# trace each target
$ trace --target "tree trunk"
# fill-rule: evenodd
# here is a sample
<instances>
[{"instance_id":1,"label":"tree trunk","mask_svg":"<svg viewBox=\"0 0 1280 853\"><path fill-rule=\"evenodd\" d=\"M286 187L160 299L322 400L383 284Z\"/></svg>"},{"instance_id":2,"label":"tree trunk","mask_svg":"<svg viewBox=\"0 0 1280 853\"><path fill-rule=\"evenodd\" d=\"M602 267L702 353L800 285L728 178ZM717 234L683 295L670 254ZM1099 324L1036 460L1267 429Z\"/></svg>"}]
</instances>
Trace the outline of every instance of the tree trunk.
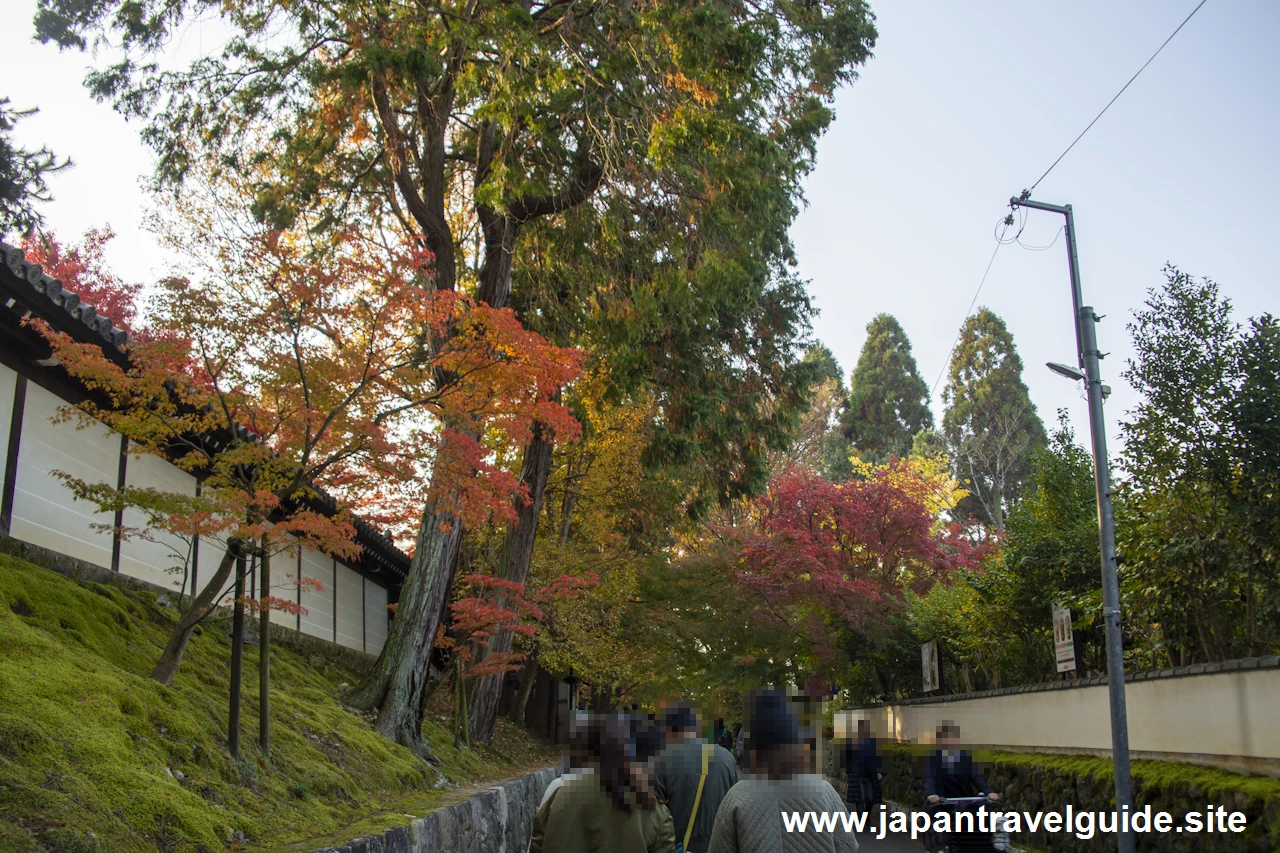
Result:
<instances>
[{"instance_id":1,"label":"tree trunk","mask_svg":"<svg viewBox=\"0 0 1280 853\"><path fill-rule=\"evenodd\" d=\"M216 572L186 610L181 615L151 675L152 679L169 686L181 663L186 647L195 628L211 611L235 567L241 543L233 539L228 545Z\"/></svg>"},{"instance_id":2,"label":"tree trunk","mask_svg":"<svg viewBox=\"0 0 1280 853\"><path fill-rule=\"evenodd\" d=\"M435 503L428 503L424 510L413 558L386 641L374 669L349 697L347 704L357 709L376 713L375 729L385 737L408 748L425 760L433 763L437 760L422 735L425 689L430 673L431 651L446 608L453 577L453 569L462 533L462 522L450 513L437 513Z\"/></svg>"},{"instance_id":3,"label":"tree trunk","mask_svg":"<svg viewBox=\"0 0 1280 853\"><path fill-rule=\"evenodd\" d=\"M261 596L259 639L260 652L259 691L259 746L263 755L269 759L270 741L270 609L266 604L270 594L270 556L267 550L267 540L265 534L262 539L263 552L260 558Z\"/></svg>"},{"instance_id":4,"label":"tree trunk","mask_svg":"<svg viewBox=\"0 0 1280 853\"><path fill-rule=\"evenodd\" d=\"M241 555L236 561L235 596L233 606L233 613L228 734L228 749L232 757L240 757L240 729L243 653L245 624L243 599L245 591L245 559Z\"/></svg>"},{"instance_id":5,"label":"tree trunk","mask_svg":"<svg viewBox=\"0 0 1280 853\"><path fill-rule=\"evenodd\" d=\"M562 546L568 543L571 531L573 516L579 492L577 478L586 471L579 471L576 463L582 454L575 454L570 457L567 467L564 497L561 510L562 518L559 537L559 542Z\"/></svg>"},{"instance_id":6,"label":"tree trunk","mask_svg":"<svg viewBox=\"0 0 1280 853\"><path fill-rule=\"evenodd\" d=\"M541 424L535 424L533 438L525 448L520 480L529 490L531 499L527 505L519 500L515 501L516 521L508 528L502 552L501 578L523 584L527 579L535 543L539 516L552 463L552 441ZM472 738L479 743L490 744L496 719L504 673L474 679L472 687L473 696L469 702ZM488 654L505 654L512 650L513 634L508 629L497 633L489 646Z\"/></svg>"},{"instance_id":7,"label":"tree trunk","mask_svg":"<svg viewBox=\"0 0 1280 853\"><path fill-rule=\"evenodd\" d=\"M536 660L531 653L526 659L520 674L519 686L511 708L507 716L519 726L524 727L527 706L537 680L538 665Z\"/></svg>"}]
</instances>

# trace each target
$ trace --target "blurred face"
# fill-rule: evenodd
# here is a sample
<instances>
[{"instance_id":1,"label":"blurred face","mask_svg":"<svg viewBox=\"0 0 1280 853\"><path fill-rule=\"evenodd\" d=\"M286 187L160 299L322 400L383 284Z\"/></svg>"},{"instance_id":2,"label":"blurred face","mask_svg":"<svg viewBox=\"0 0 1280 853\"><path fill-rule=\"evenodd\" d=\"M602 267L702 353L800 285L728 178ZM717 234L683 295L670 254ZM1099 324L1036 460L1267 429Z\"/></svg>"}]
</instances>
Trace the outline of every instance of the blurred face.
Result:
<instances>
[{"instance_id":1,"label":"blurred face","mask_svg":"<svg viewBox=\"0 0 1280 853\"><path fill-rule=\"evenodd\" d=\"M939 731L938 735L938 743L941 748L948 750L953 750L957 748L959 744L959 730L954 728L950 728Z\"/></svg>"},{"instance_id":2,"label":"blurred face","mask_svg":"<svg viewBox=\"0 0 1280 853\"><path fill-rule=\"evenodd\" d=\"M859 720L857 728L859 737L864 738L871 736L871 729L869 721L865 720Z\"/></svg>"}]
</instances>

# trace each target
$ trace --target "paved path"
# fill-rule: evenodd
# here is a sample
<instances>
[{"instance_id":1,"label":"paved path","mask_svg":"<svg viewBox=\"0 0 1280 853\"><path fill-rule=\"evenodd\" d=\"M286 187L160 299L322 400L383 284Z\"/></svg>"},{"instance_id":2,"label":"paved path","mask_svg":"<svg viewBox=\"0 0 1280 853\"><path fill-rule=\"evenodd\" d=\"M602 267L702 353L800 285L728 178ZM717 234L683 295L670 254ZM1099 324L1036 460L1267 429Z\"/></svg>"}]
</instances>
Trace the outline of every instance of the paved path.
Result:
<instances>
[{"instance_id":1,"label":"paved path","mask_svg":"<svg viewBox=\"0 0 1280 853\"><path fill-rule=\"evenodd\" d=\"M883 840L876 840L875 833L868 832L858 836L859 848L859 853L925 853L925 849L919 840L912 841L908 835L890 834Z\"/></svg>"}]
</instances>

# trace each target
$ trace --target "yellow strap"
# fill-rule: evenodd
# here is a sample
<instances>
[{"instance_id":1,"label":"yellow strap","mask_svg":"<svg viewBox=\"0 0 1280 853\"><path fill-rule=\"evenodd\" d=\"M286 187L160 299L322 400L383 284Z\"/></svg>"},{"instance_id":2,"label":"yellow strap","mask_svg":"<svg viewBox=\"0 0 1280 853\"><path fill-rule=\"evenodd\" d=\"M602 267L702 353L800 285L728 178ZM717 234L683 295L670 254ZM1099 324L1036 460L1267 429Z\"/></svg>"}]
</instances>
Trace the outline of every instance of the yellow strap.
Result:
<instances>
[{"instance_id":1,"label":"yellow strap","mask_svg":"<svg viewBox=\"0 0 1280 853\"><path fill-rule=\"evenodd\" d=\"M702 744L702 768L695 799L689 821L683 841L683 847L687 853L689 843L698 812L702 793L709 770L709 765L714 752L714 744Z\"/></svg>"}]
</instances>

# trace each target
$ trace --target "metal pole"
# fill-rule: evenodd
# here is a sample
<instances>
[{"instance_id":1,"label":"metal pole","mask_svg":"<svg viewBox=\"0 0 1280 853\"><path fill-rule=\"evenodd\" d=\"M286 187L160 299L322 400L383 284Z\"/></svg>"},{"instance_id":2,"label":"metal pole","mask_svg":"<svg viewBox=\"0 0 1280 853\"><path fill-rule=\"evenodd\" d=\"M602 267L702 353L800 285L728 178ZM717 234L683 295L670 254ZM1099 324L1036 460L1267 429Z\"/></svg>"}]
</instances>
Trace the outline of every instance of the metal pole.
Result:
<instances>
[{"instance_id":1,"label":"metal pole","mask_svg":"<svg viewBox=\"0 0 1280 853\"><path fill-rule=\"evenodd\" d=\"M1116 806L1117 812L1131 811L1133 806L1123 659L1123 646L1108 455L1106 444L1103 389L1099 367L1100 354L1096 337L1097 316L1092 307L1083 305L1072 206L1049 205L1024 198L1011 199L1011 206L1023 206L1062 214L1065 218L1065 232L1076 329L1079 366L1085 371L1097 502L1107 659ZM1118 853L1134 853L1134 838L1131 832L1119 832L1117 840Z\"/></svg>"},{"instance_id":2,"label":"metal pole","mask_svg":"<svg viewBox=\"0 0 1280 853\"><path fill-rule=\"evenodd\" d=\"M235 598L233 604L233 616L228 729L228 750L233 757L239 757L243 651L244 625L245 616L243 602L246 578L246 561L242 552L236 558Z\"/></svg>"}]
</instances>

